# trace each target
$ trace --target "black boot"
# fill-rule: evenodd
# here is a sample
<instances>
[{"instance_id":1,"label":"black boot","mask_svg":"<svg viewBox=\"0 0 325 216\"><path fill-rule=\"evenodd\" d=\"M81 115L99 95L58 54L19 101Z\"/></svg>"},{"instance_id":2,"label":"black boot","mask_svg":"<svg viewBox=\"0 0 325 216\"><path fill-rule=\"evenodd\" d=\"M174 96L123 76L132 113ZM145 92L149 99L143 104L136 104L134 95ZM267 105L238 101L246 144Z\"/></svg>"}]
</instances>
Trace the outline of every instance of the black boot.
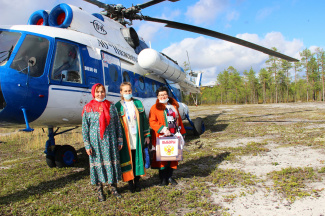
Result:
<instances>
[{"instance_id":1,"label":"black boot","mask_svg":"<svg viewBox=\"0 0 325 216\"><path fill-rule=\"evenodd\" d=\"M117 188L117 184L115 183L111 185L111 191L114 196L118 198L119 198L122 196L118 193Z\"/></svg>"},{"instance_id":2,"label":"black boot","mask_svg":"<svg viewBox=\"0 0 325 216\"><path fill-rule=\"evenodd\" d=\"M106 199L105 195L103 191L103 186L100 182L97 187L98 197L98 201L101 202L105 201Z\"/></svg>"},{"instance_id":3,"label":"black boot","mask_svg":"<svg viewBox=\"0 0 325 216\"><path fill-rule=\"evenodd\" d=\"M172 177L173 173L173 169L169 167L167 169L168 182L173 185L177 185L178 184Z\"/></svg>"},{"instance_id":4,"label":"black boot","mask_svg":"<svg viewBox=\"0 0 325 216\"><path fill-rule=\"evenodd\" d=\"M159 170L160 184L160 186L166 186L168 185L167 174L167 169L162 169L164 170Z\"/></svg>"},{"instance_id":5,"label":"black boot","mask_svg":"<svg viewBox=\"0 0 325 216\"><path fill-rule=\"evenodd\" d=\"M141 188L139 184L140 176L136 176L134 180L134 184L135 188L134 186L136 192L140 192L141 190Z\"/></svg>"},{"instance_id":6,"label":"black boot","mask_svg":"<svg viewBox=\"0 0 325 216\"><path fill-rule=\"evenodd\" d=\"M134 185L133 180L129 180L131 181L128 181L128 187L131 193L134 193L135 192L135 188Z\"/></svg>"}]
</instances>

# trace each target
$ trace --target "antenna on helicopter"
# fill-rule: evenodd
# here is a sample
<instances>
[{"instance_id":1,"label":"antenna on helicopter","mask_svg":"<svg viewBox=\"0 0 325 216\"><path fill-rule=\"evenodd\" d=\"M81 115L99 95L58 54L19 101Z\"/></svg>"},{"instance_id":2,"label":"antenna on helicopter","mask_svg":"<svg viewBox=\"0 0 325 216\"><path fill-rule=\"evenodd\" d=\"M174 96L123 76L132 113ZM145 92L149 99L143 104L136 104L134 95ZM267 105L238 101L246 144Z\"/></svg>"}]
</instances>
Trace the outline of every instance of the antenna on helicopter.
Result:
<instances>
[{"instance_id":1,"label":"antenna on helicopter","mask_svg":"<svg viewBox=\"0 0 325 216\"><path fill-rule=\"evenodd\" d=\"M190 77L190 81L194 83L197 83L198 73L197 73L193 71L192 70L190 62L189 57L188 51L186 51L189 65L190 72L188 74ZM194 99L193 93L192 95L190 92L190 94L192 97L194 103L197 107L197 94L194 95L196 95Z\"/></svg>"},{"instance_id":2,"label":"antenna on helicopter","mask_svg":"<svg viewBox=\"0 0 325 216\"><path fill-rule=\"evenodd\" d=\"M193 71L192 70L189 58L188 51L185 52L187 52L187 56L189 65L190 72L188 74L190 77L190 81L193 82L194 82L193 79L193 77L196 77L197 75L198 74Z\"/></svg>"}]
</instances>

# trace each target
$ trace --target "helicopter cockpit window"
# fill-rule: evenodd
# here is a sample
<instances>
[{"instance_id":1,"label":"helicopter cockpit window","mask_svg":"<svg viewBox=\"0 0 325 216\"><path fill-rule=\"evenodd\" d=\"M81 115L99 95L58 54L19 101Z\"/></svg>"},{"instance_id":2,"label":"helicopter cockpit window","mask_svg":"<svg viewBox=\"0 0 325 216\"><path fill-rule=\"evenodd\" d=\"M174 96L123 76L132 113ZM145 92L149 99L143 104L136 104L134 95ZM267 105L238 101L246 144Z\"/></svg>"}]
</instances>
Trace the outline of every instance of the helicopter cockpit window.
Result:
<instances>
[{"instance_id":1,"label":"helicopter cockpit window","mask_svg":"<svg viewBox=\"0 0 325 216\"><path fill-rule=\"evenodd\" d=\"M118 80L118 72L116 66L112 65L110 65L109 70L109 74L112 81L115 82Z\"/></svg>"},{"instance_id":2,"label":"helicopter cockpit window","mask_svg":"<svg viewBox=\"0 0 325 216\"><path fill-rule=\"evenodd\" d=\"M12 32L0 31L0 66L5 65L8 60L17 42L21 36L21 34L16 32Z\"/></svg>"},{"instance_id":3,"label":"helicopter cockpit window","mask_svg":"<svg viewBox=\"0 0 325 216\"><path fill-rule=\"evenodd\" d=\"M142 77L140 77L139 80L139 88L142 90L144 90L145 86L144 78Z\"/></svg>"},{"instance_id":4,"label":"helicopter cockpit window","mask_svg":"<svg viewBox=\"0 0 325 216\"><path fill-rule=\"evenodd\" d=\"M27 35L23 42L10 67L18 71L27 74L28 72L30 76L34 77L38 77L42 75L44 71L47 55L49 47L49 41L46 39L38 36L28 35Z\"/></svg>"},{"instance_id":5,"label":"helicopter cockpit window","mask_svg":"<svg viewBox=\"0 0 325 216\"><path fill-rule=\"evenodd\" d=\"M81 67L80 60L80 56L78 46L72 44L59 41L57 43L55 57L52 72L51 78L54 80L61 80L64 82L81 83L82 79Z\"/></svg>"},{"instance_id":6,"label":"helicopter cockpit window","mask_svg":"<svg viewBox=\"0 0 325 216\"><path fill-rule=\"evenodd\" d=\"M127 72L125 70L123 73L123 82L130 82L130 78Z\"/></svg>"}]
</instances>

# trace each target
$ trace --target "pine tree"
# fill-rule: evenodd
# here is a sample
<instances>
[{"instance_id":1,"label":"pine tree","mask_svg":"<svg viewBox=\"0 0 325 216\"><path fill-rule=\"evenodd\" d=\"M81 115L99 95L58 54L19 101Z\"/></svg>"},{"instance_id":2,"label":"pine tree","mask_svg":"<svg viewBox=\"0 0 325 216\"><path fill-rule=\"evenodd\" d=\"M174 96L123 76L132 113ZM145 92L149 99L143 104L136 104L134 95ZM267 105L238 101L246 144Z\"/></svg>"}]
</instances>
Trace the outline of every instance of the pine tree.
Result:
<instances>
[{"instance_id":1,"label":"pine tree","mask_svg":"<svg viewBox=\"0 0 325 216\"><path fill-rule=\"evenodd\" d=\"M306 93L307 98L306 98L308 103L309 99L309 87L310 89L309 82L309 78L308 63L310 60L312 56L311 52L310 50L306 48L306 49L301 52L300 53L301 58L302 56L301 60L302 64L305 69L306 76L307 90L307 95Z\"/></svg>"},{"instance_id":2,"label":"pine tree","mask_svg":"<svg viewBox=\"0 0 325 216\"><path fill-rule=\"evenodd\" d=\"M321 100L324 101L325 96L324 75L325 67L324 69L325 63L325 53L323 49L318 47L317 47L315 52L318 66L317 68L319 73L321 76L322 95Z\"/></svg>"},{"instance_id":3,"label":"pine tree","mask_svg":"<svg viewBox=\"0 0 325 216\"><path fill-rule=\"evenodd\" d=\"M226 97L228 97L229 81L229 74L227 70L222 71L224 72L218 74L217 79L218 83L220 84L221 96L221 105L223 102L223 97L224 95L226 102L225 100L226 104L228 102L228 98Z\"/></svg>"},{"instance_id":4,"label":"pine tree","mask_svg":"<svg viewBox=\"0 0 325 216\"><path fill-rule=\"evenodd\" d=\"M315 57L313 55L308 63L309 79L310 87L312 91L313 101L317 100L317 92L318 92L320 88L319 84L320 76L318 68L318 65Z\"/></svg>"},{"instance_id":5,"label":"pine tree","mask_svg":"<svg viewBox=\"0 0 325 216\"><path fill-rule=\"evenodd\" d=\"M263 98L263 102L265 105L266 101L266 90L269 86L270 78L270 74L268 72L265 68L262 68L259 73L259 79L262 86Z\"/></svg>"},{"instance_id":6,"label":"pine tree","mask_svg":"<svg viewBox=\"0 0 325 216\"><path fill-rule=\"evenodd\" d=\"M295 79L294 94L294 99L296 103L297 99L297 73L302 71L301 66L302 66L301 62L296 62L294 63Z\"/></svg>"},{"instance_id":7,"label":"pine tree","mask_svg":"<svg viewBox=\"0 0 325 216\"><path fill-rule=\"evenodd\" d=\"M238 104L239 96L240 96L240 92L239 92L242 87L242 79L239 73L234 67L230 66L229 66L227 70L228 70L230 77L230 89L234 90L233 91L233 95L235 95L232 97L235 101L236 104Z\"/></svg>"},{"instance_id":8,"label":"pine tree","mask_svg":"<svg viewBox=\"0 0 325 216\"><path fill-rule=\"evenodd\" d=\"M289 71L292 67L292 66L291 62L287 61L282 59L281 62L281 69L284 73L286 77L285 78L286 94L286 102L288 102L289 98L289 86L290 80L289 75Z\"/></svg>"},{"instance_id":9,"label":"pine tree","mask_svg":"<svg viewBox=\"0 0 325 216\"><path fill-rule=\"evenodd\" d=\"M277 73L279 69L280 65L279 61L280 62L279 58L273 56L269 56L268 61L267 59L265 63L270 66L268 67L270 72L274 73L274 77L275 93L275 103L279 102L278 101L278 91L277 74ZM277 51L277 48L273 47L271 49L275 51Z\"/></svg>"},{"instance_id":10,"label":"pine tree","mask_svg":"<svg viewBox=\"0 0 325 216\"><path fill-rule=\"evenodd\" d=\"M255 72L251 66L251 68L248 73L246 70L244 73L247 77L248 84L248 88L250 92L250 101L251 103L255 103L259 101L255 100L257 99L257 87L258 81L255 75Z\"/></svg>"}]
</instances>

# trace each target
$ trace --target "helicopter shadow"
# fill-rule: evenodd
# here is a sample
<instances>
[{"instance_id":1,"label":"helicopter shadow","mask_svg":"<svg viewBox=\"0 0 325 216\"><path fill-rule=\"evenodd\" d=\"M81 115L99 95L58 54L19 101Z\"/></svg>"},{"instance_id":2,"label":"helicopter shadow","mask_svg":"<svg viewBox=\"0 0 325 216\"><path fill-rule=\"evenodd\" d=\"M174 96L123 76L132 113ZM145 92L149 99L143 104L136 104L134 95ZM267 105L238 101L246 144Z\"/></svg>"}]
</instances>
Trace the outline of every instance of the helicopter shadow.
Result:
<instances>
[{"instance_id":1,"label":"helicopter shadow","mask_svg":"<svg viewBox=\"0 0 325 216\"><path fill-rule=\"evenodd\" d=\"M24 200L26 200L30 197L36 196L40 196L44 194L49 193L54 190L66 187L72 182L76 182L85 178L85 177L89 177L90 173L89 164L89 160L84 148L79 148L81 149L77 150L79 161L73 169L75 169L74 173L63 176L57 179L42 182L36 185L30 186L25 189L0 197L0 205L6 205ZM200 157L181 163L175 171L173 175L175 179L184 178L205 177L211 174L217 165L221 163L230 153L229 152L225 152L217 155ZM158 175L158 170L157 172L144 179L142 179L140 183L142 188L148 188L159 185L160 181ZM120 183L118 189L121 194L129 193L128 187L127 183ZM49 169L57 169L55 168L46 168Z\"/></svg>"},{"instance_id":2,"label":"helicopter shadow","mask_svg":"<svg viewBox=\"0 0 325 216\"><path fill-rule=\"evenodd\" d=\"M185 178L202 177L206 177L210 175L216 168L216 166L223 162L230 154L230 152L225 152L215 155L211 155L200 157L187 161L186 162L179 165L177 170L175 170L175 178Z\"/></svg>"},{"instance_id":3,"label":"helicopter shadow","mask_svg":"<svg viewBox=\"0 0 325 216\"><path fill-rule=\"evenodd\" d=\"M174 171L173 178L177 180L183 178L190 179L194 177L206 177L210 175L216 168L216 166L226 159L230 154L230 152L224 152L219 154L200 157L179 164L178 168ZM142 188L148 188L156 186L159 186L160 182L159 176L158 173L158 169L157 172L149 177L149 178L141 180L140 184ZM121 187L121 193L128 193L128 189L127 185L123 187Z\"/></svg>"},{"instance_id":4,"label":"helicopter shadow","mask_svg":"<svg viewBox=\"0 0 325 216\"><path fill-rule=\"evenodd\" d=\"M203 118L203 120L205 127L206 131L208 130L212 132L212 133L216 132L220 132L225 130L228 126L228 124L222 124L218 123L218 119L220 115L224 114L222 113L216 113L218 114L213 114L207 115L207 116Z\"/></svg>"},{"instance_id":5,"label":"helicopter shadow","mask_svg":"<svg viewBox=\"0 0 325 216\"><path fill-rule=\"evenodd\" d=\"M56 189L63 188L67 186L72 182L76 182L90 175L89 162L88 156L84 148L77 149L78 158L79 162L78 160L77 166L73 167L73 173L60 177L60 178L42 182L36 185L29 186L25 189L15 192L11 194L0 197L0 205L4 204L6 205L12 203L17 202L28 199L30 197L35 196L39 196L50 192ZM59 168L51 168L47 167L46 169L61 169Z\"/></svg>"},{"instance_id":6,"label":"helicopter shadow","mask_svg":"<svg viewBox=\"0 0 325 216\"><path fill-rule=\"evenodd\" d=\"M218 117L224 113L219 113L217 114L212 114L208 115L203 118L202 119L204 124L205 130L206 131L213 133L225 131L229 124L222 123L218 122ZM189 130L188 128L186 131L186 137L185 139L186 143L190 143L190 142L199 138L200 136L201 135L197 135L193 129ZM185 123L184 121L184 126L191 127L190 123L186 121ZM195 122L196 118L191 121Z\"/></svg>"},{"instance_id":7,"label":"helicopter shadow","mask_svg":"<svg viewBox=\"0 0 325 216\"><path fill-rule=\"evenodd\" d=\"M231 153L229 152L224 152L217 155L210 155L196 158L179 164L178 168L173 175L176 180L182 178L205 177L209 176L215 169L218 164L222 163ZM217 121L221 115L225 114L225 111L220 113L207 115L206 117L202 118L205 125L205 130L212 133L225 131L229 124L221 123L226 121ZM147 187L151 187L159 185L160 181L157 172L148 179L142 181L142 186L146 188ZM297 113L301 112L312 111L313 110L304 110L302 111L293 111L280 113L260 115L254 116L239 117L232 119L233 120L244 120L254 117L261 117L259 118L277 115L283 115L293 113ZM193 130L186 130L186 144L189 146L198 142L200 142L196 140L201 136L195 134ZM189 122L184 122L184 126L190 126ZM123 187L123 190L128 190L127 187ZM195 121L194 117L191 121ZM196 147L200 148L201 146Z\"/></svg>"}]
</instances>

